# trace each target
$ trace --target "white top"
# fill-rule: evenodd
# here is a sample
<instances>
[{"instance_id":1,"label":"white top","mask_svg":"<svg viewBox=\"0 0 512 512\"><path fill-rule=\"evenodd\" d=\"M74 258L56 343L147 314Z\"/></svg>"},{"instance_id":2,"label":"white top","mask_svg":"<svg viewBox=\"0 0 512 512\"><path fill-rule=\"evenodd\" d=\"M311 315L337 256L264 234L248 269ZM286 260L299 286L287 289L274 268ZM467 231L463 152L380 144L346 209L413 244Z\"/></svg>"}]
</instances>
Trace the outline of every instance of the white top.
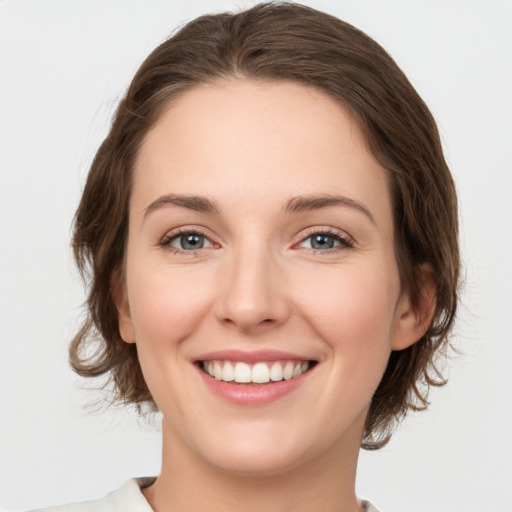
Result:
<instances>
[{"instance_id":1,"label":"white top","mask_svg":"<svg viewBox=\"0 0 512 512\"><path fill-rule=\"evenodd\" d=\"M59 505L31 512L154 512L141 491L141 487L149 486L156 478L138 478L128 480L118 489L110 493L102 499L88 501L66 505Z\"/></svg>"},{"instance_id":2,"label":"white top","mask_svg":"<svg viewBox=\"0 0 512 512\"><path fill-rule=\"evenodd\" d=\"M131 479L124 483L121 488L110 493L105 497L101 499L66 505L55 506L31 512L154 512L146 499L142 493L141 488L151 485L155 480L154 476L149 478L141 478ZM360 502L364 512L380 512L369 502L364 500Z\"/></svg>"}]
</instances>

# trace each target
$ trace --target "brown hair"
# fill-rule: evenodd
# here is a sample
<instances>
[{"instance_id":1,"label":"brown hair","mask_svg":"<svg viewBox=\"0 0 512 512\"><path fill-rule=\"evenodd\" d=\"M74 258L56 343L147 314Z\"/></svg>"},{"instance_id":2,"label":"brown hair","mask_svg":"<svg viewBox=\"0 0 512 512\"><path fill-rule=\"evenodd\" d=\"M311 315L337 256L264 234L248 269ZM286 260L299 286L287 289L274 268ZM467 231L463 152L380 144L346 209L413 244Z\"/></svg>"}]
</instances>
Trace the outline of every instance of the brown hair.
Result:
<instances>
[{"instance_id":1,"label":"brown hair","mask_svg":"<svg viewBox=\"0 0 512 512\"><path fill-rule=\"evenodd\" d=\"M318 89L334 98L347 109L359 126L370 151L388 171L393 195L397 259L403 289L408 293L414 305L418 303L421 284L420 265L427 263L432 267L437 291L435 313L429 329L420 341L404 350L392 352L386 371L372 401L365 428L363 447L370 449L382 446L389 440L395 421L403 417L409 409L426 408L429 386L445 383L435 363L437 356L445 352L456 311L459 268L457 207L454 184L444 158L435 121L426 106L395 62L376 42L354 27L332 16L301 5L284 3L266 3L235 14L227 13L199 17L185 26L151 53L137 72L115 115L110 132L95 156L76 215L73 245L78 268L85 277L90 272L87 319L70 346L70 360L75 371L84 377L108 374L118 401L139 405L153 402L138 361L136 344L125 344L120 336L112 292L120 278L128 229L128 212L133 164L145 135L172 100L187 89L223 78L241 77L270 80L292 80Z\"/></svg>"}]
</instances>

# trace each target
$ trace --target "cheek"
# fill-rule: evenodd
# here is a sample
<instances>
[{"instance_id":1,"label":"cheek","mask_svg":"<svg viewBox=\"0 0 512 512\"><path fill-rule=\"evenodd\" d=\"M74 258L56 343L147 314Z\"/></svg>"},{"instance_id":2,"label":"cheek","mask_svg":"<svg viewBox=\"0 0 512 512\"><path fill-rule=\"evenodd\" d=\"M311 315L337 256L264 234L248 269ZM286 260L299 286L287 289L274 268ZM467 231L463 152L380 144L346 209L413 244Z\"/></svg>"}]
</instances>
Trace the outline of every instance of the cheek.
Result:
<instances>
[{"instance_id":1,"label":"cheek","mask_svg":"<svg viewBox=\"0 0 512 512\"><path fill-rule=\"evenodd\" d=\"M383 376L390 356L395 320L395 307L399 292L398 279L393 273L378 269L360 272L354 269L341 269L322 279L309 280L309 294L303 294L303 311L308 313L308 322L315 330L318 337L322 339L330 355L325 361L329 368L327 379L323 386L325 394L318 398L319 403L330 410L334 424L343 425L347 417L347 411L361 412L366 409Z\"/></svg>"},{"instance_id":2,"label":"cheek","mask_svg":"<svg viewBox=\"0 0 512 512\"><path fill-rule=\"evenodd\" d=\"M211 307L211 284L207 276L193 275L188 268L172 269L163 265L148 265L133 267L127 274L132 277L127 284L138 355L144 377L155 401L162 410L168 410L170 406L175 413L171 416L178 418L186 416L187 404L193 403L194 397L189 395L191 391L182 385L185 380L184 367L182 363L187 357L190 344L181 342L189 338L194 338L194 333L200 328L205 316Z\"/></svg>"},{"instance_id":3,"label":"cheek","mask_svg":"<svg viewBox=\"0 0 512 512\"><path fill-rule=\"evenodd\" d=\"M330 268L323 272L316 271L314 276L305 276L300 296L303 311L308 315L310 323L337 354L360 354L365 358L373 353L380 354L384 353L389 354L395 319L395 309L398 298L399 288L397 272L381 266L359 268L346 267Z\"/></svg>"},{"instance_id":4,"label":"cheek","mask_svg":"<svg viewBox=\"0 0 512 512\"><path fill-rule=\"evenodd\" d=\"M149 343L160 345L172 343L177 343L196 329L199 324L199 320L210 307L212 290L211 280L206 272L198 276L197 270L189 269L185 266L179 269L171 269L162 264L143 269L139 268L131 268L132 281L128 281L128 290L132 317L137 341L141 344Z\"/></svg>"}]
</instances>

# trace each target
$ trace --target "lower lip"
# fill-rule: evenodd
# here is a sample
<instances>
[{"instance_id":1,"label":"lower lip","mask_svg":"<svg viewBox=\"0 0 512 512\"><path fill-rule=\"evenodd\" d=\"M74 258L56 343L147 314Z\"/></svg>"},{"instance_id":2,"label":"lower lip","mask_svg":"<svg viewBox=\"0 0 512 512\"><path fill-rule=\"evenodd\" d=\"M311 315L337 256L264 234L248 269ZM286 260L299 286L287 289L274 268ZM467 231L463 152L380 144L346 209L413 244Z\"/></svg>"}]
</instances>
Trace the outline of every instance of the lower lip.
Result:
<instances>
[{"instance_id":1,"label":"lower lip","mask_svg":"<svg viewBox=\"0 0 512 512\"><path fill-rule=\"evenodd\" d=\"M227 382L213 378L197 367L198 372L205 383L211 391L221 398L231 403L238 405L242 405L253 406L269 404L293 392L303 384L311 372L311 369L299 376L291 379L263 384L241 384L233 382Z\"/></svg>"}]
</instances>

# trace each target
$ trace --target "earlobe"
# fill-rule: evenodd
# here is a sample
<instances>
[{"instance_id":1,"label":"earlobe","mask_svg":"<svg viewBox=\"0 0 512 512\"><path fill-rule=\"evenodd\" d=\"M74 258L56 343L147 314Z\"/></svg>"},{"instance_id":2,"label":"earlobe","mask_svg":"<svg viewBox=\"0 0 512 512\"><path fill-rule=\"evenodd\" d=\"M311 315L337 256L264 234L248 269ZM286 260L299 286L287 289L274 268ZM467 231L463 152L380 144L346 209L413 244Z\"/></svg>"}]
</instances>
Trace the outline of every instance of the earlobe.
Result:
<instances>
[{"instance_id":1,"label":"earlobe","mask_svg":"<svg viewBox=\"0 0 512 512\"><path fill-rule=\"evenodd\" d=\"M421 339L430 326L435 311L436 299L436 287L435 283L434 272L430 264L425 264L420 267L422 281L417 305L413 305L409 297L405 295L401 298L397 312L397 323L392 344L392 350L402 350L412 345Z\"/></svg>"},{"instance_id":2,"label":"earlobe","mask_svg":"<svg viewBox=\"0 0 512 512\"><path fill-rule=\"evenodd\" d=\"M135 334L130 310L125 281L120 277L115 279L115 284L112 285L112 297L117 310L119 332L122 339L127 343L135 343Z\"/></svg>"}]
</instances>

